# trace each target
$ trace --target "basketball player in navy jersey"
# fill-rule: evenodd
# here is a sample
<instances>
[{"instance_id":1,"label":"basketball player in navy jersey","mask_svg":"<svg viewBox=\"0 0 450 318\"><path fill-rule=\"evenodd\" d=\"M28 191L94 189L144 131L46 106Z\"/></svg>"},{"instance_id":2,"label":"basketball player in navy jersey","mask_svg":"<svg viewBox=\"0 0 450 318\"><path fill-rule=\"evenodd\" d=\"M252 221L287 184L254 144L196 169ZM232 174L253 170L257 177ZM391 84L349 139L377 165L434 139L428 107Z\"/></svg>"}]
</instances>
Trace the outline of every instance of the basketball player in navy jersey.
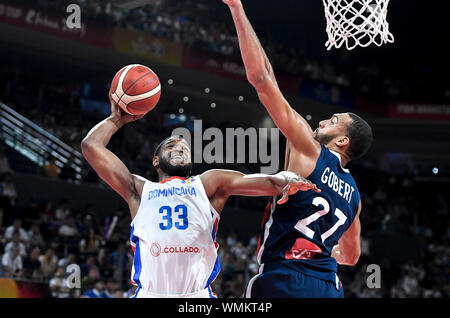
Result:
<instances>
[{"instance_id":1,"label":"basketball player in navy jersey","mask_svg":"<svg viewBox=\"0 0 450 318\"><path fill-rule=\"evenodd\" d=\"M288 196L300 190L306 191L321 192L315 185L291 172L284 171L273 175L255 174L245 175L237 171L213 169L198 176L190 176L192 166L190 145L180 136L171 136L162 141L156 149L152 162L158 173L159 182L152 182L140 176L132 174L119 158L106 148L111 137L125 124L143 117L124 114L111 100L111 116L96 125L82 141L82 152L85 158L103 180L113 188L128 204L132 218L130 239L134 252L134 259L132 271L132 281L137 287L134 297L214 297L210 287L220 269L215 238L220 214L229 196L233 195L256 196L281 195L280 205L288 200Z\"/></svg>"},{"instance_id":2,"label":"basketball player in navy jersey","mask_svg":"<svg viewBox=\"0 0 450 318\"><path fill-rule=\"evenodd\" d=\"M337 275L337 264L354 266L360 257L360 235L361 227L359 217L361 210L360 196L355 182L349 171L345 167L348 162L364 155L368 150L373 140L371 127L362 119L353 113L332 114L331 118L321 121L318 128L313 130L305 119L290 106L280 91L271 65L246 15L240 0L222 0L229 7L237 32L241 53L249 82L254 86L261 101L278 127L287 139L284 169L303 176L321 188L322 192L318 194L311 191L299 192L289 198L288 203L278 207L274 201L268 205L262 225L259 247L257 253L257 259L260 266L259 273L248 282L245 297L344 297L342 286Z\"/></svg>"}]
</instances>

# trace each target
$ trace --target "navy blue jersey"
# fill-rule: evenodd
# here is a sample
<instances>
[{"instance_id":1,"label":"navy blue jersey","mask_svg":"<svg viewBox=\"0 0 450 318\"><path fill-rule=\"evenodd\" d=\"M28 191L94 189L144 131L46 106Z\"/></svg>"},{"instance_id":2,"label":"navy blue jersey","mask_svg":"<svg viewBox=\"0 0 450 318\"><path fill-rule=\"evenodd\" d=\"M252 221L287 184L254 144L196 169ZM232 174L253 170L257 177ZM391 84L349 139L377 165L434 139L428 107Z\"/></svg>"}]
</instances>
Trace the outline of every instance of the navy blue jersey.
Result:
<instances>
[{"instance_id":1,"label":"navy blue jersey","mask_svg":"<svg viewBox=\"0 0 450 318\"><path fill-rule=\"evenodd\" d=\"M358 211L360 196L355 182L349 171L341 166L340 155L323 146L315 168L311 175L306 178L316 184L322 191L318 193L314 191L299 191L295 194L290 196L288 201L282 205L276 205L276 196L269 204L263 219L259 246L257 253L258 262L262 264L274 261L279 261L293 269L318 278L332 281L336 281L337 264L335 259L331 256L332 248L337 244L339 239L352 223Z\"/></svg>"}]
</instances>

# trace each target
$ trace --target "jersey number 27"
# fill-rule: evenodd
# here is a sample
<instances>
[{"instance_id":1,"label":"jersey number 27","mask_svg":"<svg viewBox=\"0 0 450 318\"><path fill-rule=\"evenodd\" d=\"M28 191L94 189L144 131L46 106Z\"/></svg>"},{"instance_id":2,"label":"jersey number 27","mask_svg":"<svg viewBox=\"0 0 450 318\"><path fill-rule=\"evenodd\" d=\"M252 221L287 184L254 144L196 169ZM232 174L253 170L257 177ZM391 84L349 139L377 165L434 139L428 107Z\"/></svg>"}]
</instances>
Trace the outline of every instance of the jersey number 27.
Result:
<instances>
[{"instance_id":1,"label":"jersey number 27","mask_svg":"<svg viewBox=\"0 0 450 318\"><path fill-rule=\"evenodd\" d=\"M323 208L322 210L318 211L306 218L299 220L295 226L295 228L311 239L315 236L315 232L308 227L309 224L315 221L319 218L330 212L330 206L328 202L325 198L321 197L315 197L312 202L313 205L318 207L322 206ZM339 220L329 229L321 235L321 239L322 243L336 231L340 226L344 224L348 217L340 210L336 207L334 214Z\"/></svg>"}]
</instances>

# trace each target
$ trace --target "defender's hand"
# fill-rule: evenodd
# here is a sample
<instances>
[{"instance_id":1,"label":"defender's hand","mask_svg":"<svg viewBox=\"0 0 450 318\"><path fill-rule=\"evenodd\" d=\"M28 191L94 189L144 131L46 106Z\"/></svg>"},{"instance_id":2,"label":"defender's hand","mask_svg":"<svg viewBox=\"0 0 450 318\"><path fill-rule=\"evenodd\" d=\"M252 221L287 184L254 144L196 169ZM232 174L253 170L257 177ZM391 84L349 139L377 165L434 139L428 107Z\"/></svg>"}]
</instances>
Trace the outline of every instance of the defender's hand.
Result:
<instances>
[{"instance_id":1,"label":"defender's hand","mask_svg":"<svg viewBox=\"0 0 450 318\"><path fill-rule=\"evenodd\" d=\"M283 188L282 192L283 194L282 198L277 201L277 203L281 205L288 201L289 196L294 194L299 191L304 191L313 190L316 192L320 193L322 191L321 190L317 188L317 186L310 181L306 179L299 176L295 176L297 177L290 179L287 185Z\"/></svg>"},{"instance_id":2,"label":"defender's hand","mask_svg":"<svg viewBox=\"0 0 450 318\"><path fill-rule=\"evenodd\" d=\"M142 118L146 114L142 115L131 115L126 113L122 111L118 105L112 100L110 96L109 96L111 107L111 117L118 128L120 128L127 123L138 120L138 119Z\"/></svg>"}]
</instances>

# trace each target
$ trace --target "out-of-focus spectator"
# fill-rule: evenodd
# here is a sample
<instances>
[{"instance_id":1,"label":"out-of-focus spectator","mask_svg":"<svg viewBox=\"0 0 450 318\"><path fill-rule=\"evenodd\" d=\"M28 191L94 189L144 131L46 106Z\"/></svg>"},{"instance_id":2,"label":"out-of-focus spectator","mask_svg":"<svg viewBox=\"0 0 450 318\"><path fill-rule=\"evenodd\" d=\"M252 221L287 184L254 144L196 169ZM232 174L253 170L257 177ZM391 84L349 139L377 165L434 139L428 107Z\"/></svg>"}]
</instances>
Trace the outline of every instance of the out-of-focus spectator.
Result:
<instances>
[{"instance_id":1,"label":"out-of-focus spectator","mask_svg":"<svg viewBox=\"0 0 450 318\"><path fill-rule=\"evenodd\" d=\"M59 227L58 231L58 235L64 238L69 238L67 239L74 238L72 239L79 237L79 232L77 227L75 218L72 216L70 216L65 219L63 224Z\"/></svg>"},{"instance_id":2,"label":"out-of-focus spectator","mask_svg":"<svg viewBox=\"0 0 450 318\"><path fill-rule=\"evenodd\" d=\"M83 290L86 290L94 288L101 278L100 273L98 266L93 266L89 268L88 276L82 277L81 282L81 286Z\"/></svg>"},{"instance_id":3,"label":"out-of-focus spectator","mask_svg":"<svg viewBox=\"0 0 450 318\"><path fill-rule=\"evenodd\" d=\"M66 257L62 257L58 262L58 266L63 267L64 267L65 270L67 266L71 264L76 264L77 260L77 256L75 254L69 253Z\"/></svg>"},{"instance_id":4,"label":"out-of-focus spectator","mask_svg":"<svg viewBox=\"0 0 450 318\"><path fill-rule=\"evenodd\" d=\"M91 228L89 231L89 234L83 237L82 238L79 243L79 249L81 253L88 254L95 254L99 252L100 244L101 244L101 240L97 234L96 236L94 229Z\"/></svg>"},{"instance_id":5,"label":"out-of-focus spectator","mask_svg":"<svg viewBox=\"0 0 450 318\"><path fill-rule=\"evenodd\" d=\"M4 206L11 213L15 211L15 209L17 194L15 186L13 182L13 175L11 172L7 172L3 175L1 183L0 184L0 204Z\"/></svg>"},{"instance_id":6,"label":"out-of-focus spectator","mask_svg":"<svg viewBox=\"0 0 450 318\"><path fill-rule=\"evenodd\" d=\"M45 224L53 226L55 221L54 210L52 202L49 200L44 200L40 205L39 210L40 208L40 217L41 219Z\"/></svg>"},{"instance_id":7,"label":"out-of-focus spectator","mask_svg":"<svg viewBox=\"0 0 450 318\"><path fill-rule=\"evenodd\" d=\"M28 242L29 238L26 231L25 230L22 226L22 220L18 218L14 219L14 220L12 225L6 228L4 236L5 240L12 240L13 234L14 232L18 232L20 236L20 241L24 242Z\"/></svg>"},{"instance_id":8,"label":"out-of-focus spectator","mask_svg":"<svg viewBox=\"0 0 450 318\"><path fill-rule=\"evenodd\" d=\"M55 272L57 268L58 264L58 259L56 255L54 254L54 250L51 248L47 248L44 255L40 255L39 260L41 264L41 268L43 275L45 279L49 279Z\"/></svg>"},{"instance_id":9,"label":"out-of-focus spectator","mask_svg":"<svg viewBox=\"0 0 450 318\"><path fill-rule=\"evenodd\" d=\"M117 248L110 253L110 257L109 262L114 270L113 275L113 279L118 282L122 283L124 282L126 270L132 258L126 248L125 243L120 242Z\"/></svg>"},{"instance_id":10,"label":"out-of-focus spectator","mask_svg":"<svg viewBox=\"0 0 450 318\"><path fill-rule=\"evenodd\" d=\"M59 201L58 205L55 210L54 213L55 220L62 222L63 221L67 219L71 213L69 206L69 202L67 198L64 198Z\"/></svg>"},{"instance_id":11,"label":"out-of-focus spectator","mask_svg":"<svg viewBox=\"0 0 450 318\"><path fill-rule=\"evenodd\" d=\"M16 247L19 251L19 255L23 257L27 255L26 248L26 247L22 242L21 244L21 239L20 232L17 230L15 230L12 235L12 237L11 241L7 243L4 249L5 253L8 253L11 249Z\"/></svg>"},{"instance_id":12,"label":"out-of-focus spectator","mask_svg":"<svg viewBox=\"0 0 450 318\"><path fill-rule=\"evenodd\" d=\"M84 237L89 236L92 231L97 232L97 221L95 217L95 212L91 209L87 209L87 210L83 216L81 216L81 224L79 224L80 230L80 235Z\"/></svg>"},{"instance_id":13,"label":"out-of-focus spectator","mask_svg":"<svg viewBox=\"0 0 450 318\"><path fill-rule=\"evenodd\" d=\"M39 247L34 247L36 248L33 248L30 254L25 257L24 257L23 261L24 277L34 279L43 279L43 274L41 268L41 263L39 260L40 254L41 252Z\"/></svg>"},{"instance_id":14,"label":"out-of-focus spectator","mask_svg":"<svg viewBox=\"0 0 450 318\"><path fill-rule=\"evenodd\" d=\"M41 248L44 247L45 243L43 238L41 234L39 226L37 224L33 224L27 233L29 238L29 242L30 246L36 246Z\"/></svg>"},{"instance_id":15,"label":"out-of-focus spectator","mask_svg":"<svg viewBox=\"0 0 450 318\"><path fill-rule=\"evenodd\" d=\"M22 277L23 272L23 268L22 257L20 256L19 249L18 247L14 247L7 253L3 254L2 259L2 266L5 277Z\"/></svg>"},{"instance_id":16,"label":"out-of-focus spectator","mask_svg":"<svg viewBox=\"0 0 450 318\"><path fill-rule=\"evenodd\" d=\"M57 298L66 298L70 297L70 289L67 283L66 275L64 267L59 266L56 271L54 275L49 281L49 285L51 292L52 297Z\"/></svg>"},{"instance_id":17,"label":"out-of-focus spectator","mask_svg":"<svg viewBox=\"0 0 450 318\"><path fill-rule=\"evenodd\" d=\"M56 163L56 158L52 156L51 156L47 158L47 161L45 165L44 166L44 170L47 176L51 178L56 178L59 176L60 170Z\"/></svg>"},{"instance_id":18,"label":"out-of-focus spectator","mask_svg":"<svg viewBox=\"0 0 450 318\"><path fill-rule=\"evenodd\" d=\"M101 298L115 298L115 294L118 289L117 283L109 281L107 282L106 283L105 288L101 294Z\"/></svg>"},{"instance_id":19,"label":"out-of-focus spectator","mask_svg":"<svg viewBox=\"0 0 450 318\"><path fill-rule=\"evenodd\" d=\"M237 233L233 232L226 238L226 244L231 247L235 245L237 242Z\"/></svg>"},{"instance_id":20,"label":"out-of-focus spectator","mask_svg":"<svg viewBox=\"0 0 450 318\"><path fill-rule=\"evenodd\" d=\"M81 276L84 277L88 275L91 268L97 267L97 264L96 257L93 256L89 256L81 263L80 268L81 272Z\"/></svg>"},{"instance_id":21,"label":"out-of-focus spectator","mask_svg":"<svg viewBox=\"0 0 450 318\"><path fill-rule=\"evenodd\" d=\"M105 284L103 281L99 281L95 283L94 287L86 291L82 296L82 298L102 298L102 294L105 289Z\"/></svg>"}]
</instances>

